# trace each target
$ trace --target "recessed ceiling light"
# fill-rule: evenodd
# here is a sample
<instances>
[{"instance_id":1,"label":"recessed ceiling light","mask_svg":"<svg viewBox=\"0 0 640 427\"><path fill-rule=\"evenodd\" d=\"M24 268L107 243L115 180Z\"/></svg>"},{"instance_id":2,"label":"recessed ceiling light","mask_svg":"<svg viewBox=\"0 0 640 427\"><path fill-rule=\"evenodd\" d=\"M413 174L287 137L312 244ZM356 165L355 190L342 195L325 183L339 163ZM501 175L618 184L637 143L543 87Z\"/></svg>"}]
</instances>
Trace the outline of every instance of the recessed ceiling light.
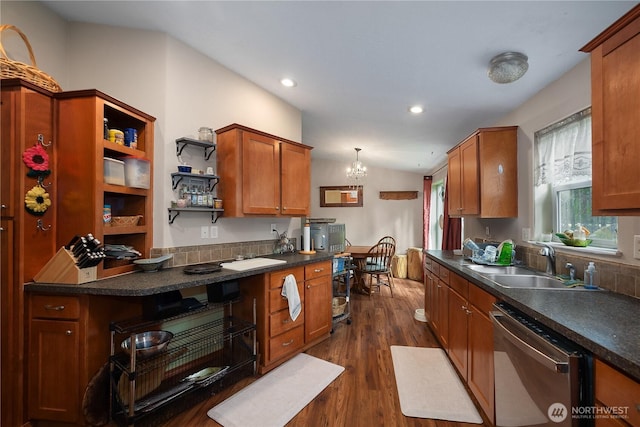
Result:
<instances>
[{"instance_id":1,"label":"recessed ceiling light","mask_svg":"<svg viewBox=\"0 0 640 427\"><path fill-rule=\"evenodd\" d=\"M418 114L423 112L423 107L421 106L415 105L417 106L411 106L409 109L410 112L414 114Z\"/></svg>"},{"instance_id":2,"label":"recessed ceiling light","mask_svg":"<svg viewBox=\"0 0 640 427\"><path fill-rule=\"evenodd\" d=\"M297 83L293 80L289 78L284 78L280 81L283 86L288 87L293 87L297 86Z\"/></svg>"}]
</instances>

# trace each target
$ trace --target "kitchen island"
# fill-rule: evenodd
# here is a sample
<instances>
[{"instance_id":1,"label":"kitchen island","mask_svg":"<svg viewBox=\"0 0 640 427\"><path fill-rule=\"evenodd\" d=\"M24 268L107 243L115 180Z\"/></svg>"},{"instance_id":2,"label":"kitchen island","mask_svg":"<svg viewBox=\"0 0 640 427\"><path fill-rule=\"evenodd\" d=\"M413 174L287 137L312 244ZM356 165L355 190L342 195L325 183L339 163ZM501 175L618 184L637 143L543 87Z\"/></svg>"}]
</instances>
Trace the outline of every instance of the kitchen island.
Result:
<instances>
[{"instance_id":1,"label":"kitchen island","mask_svg":"<svg viewBox=\"0 0 640 427\"><path fill-rule=\"evenodd\" d=\"M313 255L294 254L267 256L285 263L241 271L226 269L202 275L185 274L184 267L174 267L151 273L133 272L78 285L46 283L29 283L24 286L27 296L28 350L29 356L28 409L29 419L37 421L38 425L82 425L86 423L84 409L90 384L112 353L112 325L139 318L150 325L145 309L149 301L157 302L156 296L182 291L183 295L197 295L199 300L206 300L209 289L235 282L239 284L240 297L222 304L210 303L214 316L217 311L225 318L232 316L244 322L254 323L258 342L258 370L262 372L275 367L309 347L329 337L331 329L331 278L333 253L318 253ZM280 295L283 279L288 273L296 276L303 311L294 323L288 320L288 306ZM198 320L209 312L206 308L185 312L183 324ZM274 319L281 319L283 325L277 333L270 330ZM213 347L220 332L214 328L211 332ZM158 319L154 328L162 329L164 320ZM207 318L206 322L217 325L219 321ZM269 300L272 295L275 300L270 309ZM122 338L116 337L117 345Z\"/></svg>"},{"instance_id":2,"label":"kitchen island","mask_svg":"<svg viewBox=\"0 0 640 427\"><path fill-rule=\"evenodd\" d=\"M60 294L117 296L148 296L176 290L181 290L239 279L288 267L294 267L332 259L333 253L318 252L312 255L303 255L298 253L282 255L269 255L268 258L286 261L285 264L264 267L243 271L237 271L225 269L210 274L194 275L184 274L184 266L165 269L155 272L147 273L139 271L77 285L46 283L26 283L24 290L30 292L42 292Z\"/></svg>"}]
</instances>

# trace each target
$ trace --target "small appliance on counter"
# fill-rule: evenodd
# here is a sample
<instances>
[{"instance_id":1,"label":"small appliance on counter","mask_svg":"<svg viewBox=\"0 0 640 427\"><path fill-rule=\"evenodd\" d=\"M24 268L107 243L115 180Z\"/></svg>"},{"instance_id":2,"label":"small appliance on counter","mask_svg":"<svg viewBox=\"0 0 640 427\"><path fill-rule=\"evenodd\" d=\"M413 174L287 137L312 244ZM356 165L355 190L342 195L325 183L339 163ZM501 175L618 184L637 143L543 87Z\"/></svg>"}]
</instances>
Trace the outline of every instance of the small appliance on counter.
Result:
<instances>
[{"instance_id":1,"label":"small appliance on counter","mask_svg":"<svg viewBox=\"0 0 640 427\"><path fill-rule=\"evenodd\" d=\"M345 224L335 224L336 218L303 218L304 221L308 221L310 224L310 230L311 246L317 251L326 251L334 253L339 253L344 252L345 248L346 230Z\"/></svg>"},{"instance_id":2,"label":"small appliance on counter","mask_svg":"<svg viewBox=\"0 0 640 427\"><path fill-rule=\"evenodd\" d=\"M276 240L274 247L274 253L279 254L295 253L295 246L289 237L287 237L286 231L282 233L277 232L277 230L273 230L278 233L278 240Z\"/></svg>"}]
</instances>

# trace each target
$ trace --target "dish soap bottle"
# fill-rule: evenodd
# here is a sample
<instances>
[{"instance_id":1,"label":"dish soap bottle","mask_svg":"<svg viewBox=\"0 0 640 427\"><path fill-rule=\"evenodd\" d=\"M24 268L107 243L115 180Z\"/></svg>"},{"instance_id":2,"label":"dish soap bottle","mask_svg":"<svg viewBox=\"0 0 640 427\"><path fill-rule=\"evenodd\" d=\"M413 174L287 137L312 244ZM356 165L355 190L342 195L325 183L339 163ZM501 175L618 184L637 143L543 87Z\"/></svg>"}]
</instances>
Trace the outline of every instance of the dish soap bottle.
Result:
<instances>
[{"instance_id":1,"label":"dish soap bottle","mask_svg":"<svg viewBox=\"0 0 640 427\"><path fill-rule=\"evenodd\" d=\"M596 268L594 262L589 262L588 268L584 270L584 289L597 289L597 285L598 279Z\"/></svg>"}]
</instances>

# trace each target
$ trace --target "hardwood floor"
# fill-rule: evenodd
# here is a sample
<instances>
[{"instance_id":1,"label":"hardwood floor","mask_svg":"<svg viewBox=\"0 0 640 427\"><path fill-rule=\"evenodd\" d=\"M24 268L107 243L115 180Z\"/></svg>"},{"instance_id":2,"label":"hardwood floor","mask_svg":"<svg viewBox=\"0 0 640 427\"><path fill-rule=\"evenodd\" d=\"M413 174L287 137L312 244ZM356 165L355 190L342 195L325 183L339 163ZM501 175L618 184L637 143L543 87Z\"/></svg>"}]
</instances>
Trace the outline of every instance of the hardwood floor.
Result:
<instances>
[{"instance_id":1,"label":"hardwood floor","mask_svg":"<svg viewBox=\"0 0 640 427\"><path fill-rule=\"evenodd\" d=\"M393 370L390 345L437 347L438 343L425 323L413 319L415 309L424 307L424 287L422 283L410 280L397 279L393 299L388 288L383 287L382 292L370 296L352 293L351 300L352 323L348 325L344 321L335 325L334 332L330 338L311 348L305 353L346 367L345 371L308 405L289 422L286 426L387 426L470 427L478 425L406 417L401 413ZM231 395L254 381L257 376L243 380L226 390L193 407L162 425L164 427L183 427L220 426L206 415L208 410Z\"/></svg>"}]
</instances>

